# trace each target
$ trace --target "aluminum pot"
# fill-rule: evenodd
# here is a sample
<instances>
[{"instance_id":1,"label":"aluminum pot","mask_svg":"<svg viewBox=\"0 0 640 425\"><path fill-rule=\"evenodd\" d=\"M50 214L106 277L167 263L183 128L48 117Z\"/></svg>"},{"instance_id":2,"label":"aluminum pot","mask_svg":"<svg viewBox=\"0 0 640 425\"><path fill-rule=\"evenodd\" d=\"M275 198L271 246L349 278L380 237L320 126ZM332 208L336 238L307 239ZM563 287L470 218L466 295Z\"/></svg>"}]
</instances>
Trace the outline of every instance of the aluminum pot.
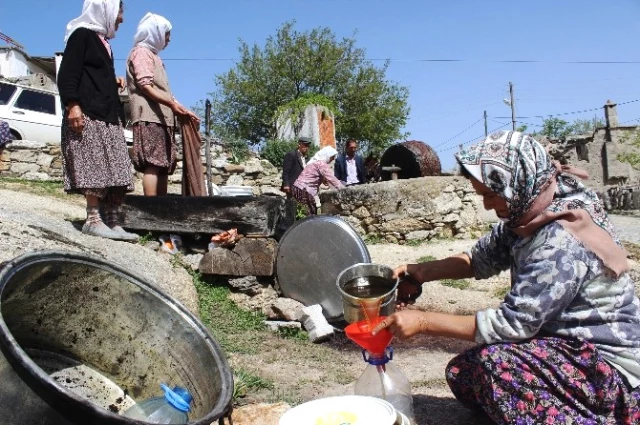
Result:
<instances>
[{"instance_id":1,"label":"aluminum pot","mask_svg":"<svg viewBox=\"0 0 640 425\"><path fill-rule=\"evenodd\" d=\"M233 384L231 372L221 349L210 333L192 314L176 301L135 275L100 259L80 253L41 251L17 257L0 270L0 425L34 424L39 425L131 425L145 423L119 416L128 404L160 395L159 383L186 387L193 396L190 424L208 425L229 415Z\"/></svg>"},{"instance_id":2,"label":"aluminum pot","mask_svg":"<svg viewBox=\"0 0 640 425\"><path fill-rule=\"evenodd\" d=\"M366 299L355 296L345 291L345 289L353 288L364 289L371 285L369 278L374 277L379 279L376 284L384 286L384 291L380 295L379 316L387 316L393 313L395 308L397 284L397 280L393 278L393 270L387 266L368 263L358 263L344 270L338 275L336 283L342 297L342 301L345 321L349 323L353 323L367 319L363 305L363 299L366 307Z\"/></svg>"}]
</instances>

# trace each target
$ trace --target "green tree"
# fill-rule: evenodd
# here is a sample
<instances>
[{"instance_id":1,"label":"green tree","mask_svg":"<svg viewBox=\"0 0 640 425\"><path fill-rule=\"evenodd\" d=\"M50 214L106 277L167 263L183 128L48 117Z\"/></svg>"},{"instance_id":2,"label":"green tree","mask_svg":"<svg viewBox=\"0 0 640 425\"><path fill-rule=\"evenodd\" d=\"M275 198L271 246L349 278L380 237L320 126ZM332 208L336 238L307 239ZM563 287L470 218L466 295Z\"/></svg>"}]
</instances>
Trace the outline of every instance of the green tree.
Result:
<instances>
[{"instance_id":1,"label":"green tree","mask_svg":"<svg viewBox=\"0 0 640 425\"><path fill-rule=\"evenodd\" d=\"M356 46L355 38L336 39L335 34L328 28L318 28L304 32L294 30L295 22L287 22L280 27L275 35L268 37L264 46L250 45L241 40L239 48L240 58L235 66L227 72L216 76L217 91L210 94L212 98L212 128L218 134L226 134L256 144L277 138L276 120L278 111L282 112L282 108L291 105L301 106L300 98L319 101L336 114L336 136L339 142L353 137L359 140L363 152L380 152L395 141L407 137L402 131L409 113L408 89L386 79L389 62L377 67L365 59L365 50Z\"/></svg>"},{"instance_id":2,"label":"green tree","mask_svg":"<svg viewBox=\"0 0 640 425\"><path fill-rule=\"evenodd\" d=\"M592 120L588 120L576 119L572 124L566 121L555 117L550 117L543 120L542 130L538 133L553 138L565 138L568 136L589 133L593 132L597 127L601 127L605 125L603 119L595 118Z\"/></svg>"}]
</instances>

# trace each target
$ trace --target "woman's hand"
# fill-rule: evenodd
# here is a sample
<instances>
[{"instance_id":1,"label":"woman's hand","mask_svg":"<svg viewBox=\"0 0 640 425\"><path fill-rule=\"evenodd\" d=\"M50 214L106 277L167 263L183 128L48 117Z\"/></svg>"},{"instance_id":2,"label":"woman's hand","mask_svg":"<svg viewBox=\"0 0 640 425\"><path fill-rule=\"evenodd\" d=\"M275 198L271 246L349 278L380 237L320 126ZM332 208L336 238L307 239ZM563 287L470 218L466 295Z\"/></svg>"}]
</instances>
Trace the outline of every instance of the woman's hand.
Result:
<instances>
[{"instance_id":1,"label":"woman's hand","mask_svg":"<svg viewBox=\"0 0 640 425\"><path fill-rule=\"evenodd\" d=\"M374 328L372 332L374 335L381 330L386 328L396 337L400 339L407 339L419 333L427 332L428 328L428 312L416 310L403 310L395 313L387 317Z\"/></svg>"},{"instance_id":2,"label":"woman's hand","mask_svg":"<svg viewBox=\"0 0 640 425\"><path fill-rule=\"evenodd\" d=\"M117 77L116 80L119 90L122 91L125 89L126 85L126 81L124 77Z\"/></svg>"},{"instance_id":3,"label":"woman's hand","mask_svg":"<svg viewBox=\"0 0 640 425\"><path fill-rule=\"evenodd\" d=\"M84 124L84 117L80 105L76 103L73 104L69 105L68 110L68 114L67 118L69 123L70 128L75 132L81 135L83 130Z\"/></svg>"}]
</instances>

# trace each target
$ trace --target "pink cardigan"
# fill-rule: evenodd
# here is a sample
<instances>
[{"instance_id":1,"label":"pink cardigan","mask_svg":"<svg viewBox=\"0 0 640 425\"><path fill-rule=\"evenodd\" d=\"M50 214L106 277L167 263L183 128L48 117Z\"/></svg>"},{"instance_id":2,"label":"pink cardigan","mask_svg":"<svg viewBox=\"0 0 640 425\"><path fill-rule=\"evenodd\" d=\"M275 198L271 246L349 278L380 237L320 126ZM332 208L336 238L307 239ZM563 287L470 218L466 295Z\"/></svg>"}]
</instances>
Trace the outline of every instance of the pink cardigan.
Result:
<instances>
[{"instance_id":1,"label":"pink cardigan","mask_svg":"<svg viewBox=\"0 0 640 425\"><path fill-rule=\"evenodd\" d=\"M315 196L318 192L321 184L325 179L329 185L337 189L343 188L345 186L333 175L333 170L329 165L322 161L315 161L304 168L302 172L294 183L294 186L307 191L310 195Z\"/></svg>"}]
</instances>

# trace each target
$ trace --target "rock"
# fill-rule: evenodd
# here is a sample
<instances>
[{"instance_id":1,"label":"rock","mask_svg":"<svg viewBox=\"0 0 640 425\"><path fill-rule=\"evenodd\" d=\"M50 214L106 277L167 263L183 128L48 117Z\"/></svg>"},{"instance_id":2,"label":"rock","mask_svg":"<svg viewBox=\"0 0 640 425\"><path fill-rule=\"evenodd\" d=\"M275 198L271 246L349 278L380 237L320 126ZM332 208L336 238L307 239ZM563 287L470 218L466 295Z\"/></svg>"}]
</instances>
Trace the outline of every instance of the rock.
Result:
<instances>
[{"instance_id":1,"label":"rock","mask_svg":"<svg viewBox=\"0 0 640 425\"><path fill-rule=\"evenodd\" d=\"M296 321L286 321L268 320L264 322L264 323L267 328L275 333L281 329L302 329L301 323Z\"/></svg>"},{"instance_id":2,"label":"rock","mask_svg":"<svg viewBox=\"0 0 640 425\"><path fill-rule=\"evenodd\" d=\"M352 214L355 217L359 219L362 219L370 217L370 213L369 212L365 207L361 206L353 211Z\"/></svg>"},{"instance_id":3,"label":"rock","mask_svg":"<svg viewBox=\"0 0 640 425\"><path fill-rule=\"evenodd\" d=\"M223 167L224 171L230 174L240 174L244 172L245 171L245 167L241 165L229 164L230 165L226 165Z\"/></svg>"},{"instance_id":4,"label":"rock","mask_svg":"<svg viewBox=\"0 0 640 425\"><path fill-rule=\"evenodd\" d=\"M455 191L455 187L452 185L448 185L441 191L444 193L451 193Z\"/></svg>"},{"instance_id":5,"label":"rock","mask_svg":"<svg viewBox=\"0 0 640 425\"><path fill-rule=\"evenodd\" d=\"M267 186L260 186L260 193L264 195L273 195L284 196L285 194L281 191L279 187Z\"/></svg>"},{"instance_id":6,"label":"rock","mask_svg":"<svg viewBox=\"0 0 640 425\"><path fill-rule=\"evenodd\" d=\"M405 239L408 240L414 240L418 241L427 240L429 237L431 233L430 231L415 231L409 233L405 235Z\"/></svg>"},{"instance_id":7,"label":"rock","mask_svg":"<svg viewBox=\"0 0 640 425\"><path fill-rule=\"evenodd\" d=\"M183 256L184 261L194 270L198 270L199 264L202 259L204 255L203 254L199 254L195 253L197 254L188 254Z\"/></svg>"},{"instance_id":8,"label":"rock","mask_svg":"<svg viewBox=\"0 0 640 425\"><path fill-rule=\"evenodd\" d=\"M11 153L11 157L12 161L16 162L31 163L35 163L38 157L38 152L31 150L19 150Z\"/></svg>"},{"instance_id":9,"label":"rock","mask_svg":"<svg viewBox=\"0 0 640 425\"><path fill-rule=\"evenodd\" d=\"M263 286L257 280L256 276L244 276L244 277L229 279L228 284L231 288L237 292L245 293L249 295L254 295L260 292Z\"/></svg>"},{"instance_id":10,"label":"rock","mask_svg":"<svg viewBox=\"0 0 640 425\"><path fill-rule=\"evenodd\" d=\"M271 404L267 403L259 403L261 404L247 405L234 409L232 416L232 421L234 425L254 425L258 424L263 425L278 425L282 415L292 407L288 404L284 403Z\"/></svg>"},{"instance_id":11,"label":"rock","mask_svg":"<svg viewBox=\"0 0 640 425\"><path fill-rule=\"evenodd\" d=\"M234 276L271 276L274 272L274 267L277 244L275 240L268 238L242 238L232 250L224 248L216 248L210 251L205 255L200 263L199 269L202 273L207 274Z\"/></svg>"},{"instance_id":12,"label":"rock","mask_svg":"<svg viewBox=\"0 0 640 425\"><path fill-rule=\"evenodd\" d=\"M249 161L244 164L244 173L248 175L252 175L259 174L263 173L264 170L261 161L257 160L254 159Z\"/></svg>"},{"instance_id":13,"label":"rock","mask_svg":"<svg viewBox=\"0 0 640 425\"><path fill-rule=\"evenodd\" d=\"M0 190L0 198L2 202L0 206L0 231L3 235L3 248L0 252L0 263L14 258L24 253L42 250L51 250L80 252L98 257L132 272L150 284L178 300L194 314L198 316L198 297L191 277L182 267L173 267L165 254L155 253L138 244L116 241L83 235L66 217L85 217L85 206L69 197L67 201L49 197L43 197L23 192Z\"/></svg>"},{"instance_id":14,"label":"rock","mask_svg":"<svg viewBox=\"0 0 640 425\"><path fill-rule=\"evenodd\" d=\"M13 162L11 165L10 171L13 173L21 175L30 172L38 172L40 168L41 167L36 164L32 163L25 163Z\"/></svg>"},{"instance_id":15,"label":"rock","mask_svg":"<svg viewBox=\"0 0 640 425\"><path fill-rule=\"evenodd\" d=\"M279 297L276 301L272 308L274 314L277 318L289 321L293 321L297 320L301 313L301 310L305 307L304 304L292 299L284 297Z\"/></svg>"},{"instance_id":16,"label":"rock","mask_svg":"<svg viewBox=\"0 0 640 425\"><path fill-rule=\"evenodd\" d=\"M442 220L442 222L447 223L455 223L459 221L460 220L460 216L459 215L455 213L453 213L446 215Z\"/></svg>"},{"instance_id":17,"label":"rock","mask_svg":"<svg viewBox=\"0 0 640 425\"><path fill-rule=\"evenodd\" d=\"M14 140L14 141L6 145L6 148L14 150L19 149L29 149L40 150L46 148L47 144L43 142L30 141L26 140Z\"/></svg>"},{"instance_id":18,"label":"rock","mask_svg":"<svg viewBox=\"0 0 640 425\"><path fill-rule=\"evenodd\" d=\"M54 156L46 154L40 154L35 162L42 167L49 168L55 158Z\"/></svg>"},{"instance_id":19,"label":"rock","mask_svg":"<svg viewBox=\"0 0 640 425\"><path fill-rule=\"evenodd\" d=\"M270 313L272 313L273 308L278 298L277 292L272 287L264 287L254 296L250 296L246 294L232 292L229 296L229 298L242 308L248 311L260 311L268 317Z\"/></svg>"},{"instance_id":20,"label":"rock","mask_svg":"<svg viewBox=\"0 0 640 425\"><path fill-rule=\"evenodd\" d=\"M217 159L212 161L212 167L220 169L224 169L225 167L229 165L229 163L225 160L227 159Z\"/></svg>"},{"instance_id":21,"label":"rock","mask_svg":"<svg viewBox=\"0 0 640 425\"><path fill-rule=\"evenodd\" d=\"M240 174L231 174L227 180L226 185L227 186L241 186L244 184L244 180L242 175Z\"/></svg>"},{"instance_id":22,"label":"rock","mask_svg":"<svg viewBox=\"0 0 640 425\"><path fill-rule=\"evenodd\" d=\"M268 161L263 159L264 160L260 160L260 163L262 167L265 174L274 174L278 173L278 169L272 164Z\"/></svg>"},{"instance_id":23,"label":"rock","mask_svg":"<svg viewBox=\"0 0 640 425\"><path fill-rule=\"evenodd\" d=\"M37 172L26 172L22 177L27 180L34 181L48 181L53 180L47 173Z\"/></svg>"}]
</instances>

